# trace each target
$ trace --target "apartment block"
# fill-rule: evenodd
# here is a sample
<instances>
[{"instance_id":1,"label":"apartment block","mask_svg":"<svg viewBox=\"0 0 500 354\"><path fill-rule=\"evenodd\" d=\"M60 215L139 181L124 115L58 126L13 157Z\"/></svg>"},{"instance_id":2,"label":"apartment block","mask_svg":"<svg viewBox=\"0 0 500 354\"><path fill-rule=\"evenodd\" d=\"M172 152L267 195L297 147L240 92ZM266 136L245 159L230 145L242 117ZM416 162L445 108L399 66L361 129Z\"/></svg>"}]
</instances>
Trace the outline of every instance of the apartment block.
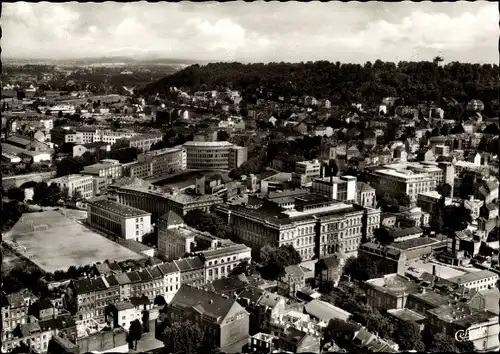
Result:
<instances>
[{"instance_id":1,"label":"apartment block","mask_svg":"<svg viewBox=\"0 0 500 354\"><path fill-rule=\"evenodd\" d=\"M151 150L152 145L153 145L161 141L162 141L163 137L161 134L142 134L144 135L139 135L131 137L129 140L129 146L137 148L140 151L146 152Z\"/></svg>"},{"instance_id":2,"label":"apartment block","mask_svg":"<svg viewBox=\"0 0 500 354\"><path fill-rule=\"evenodd\" d=\"M88 216L87 221L90 225L106 232L117 235L124 239L129 239L141 242L143 236L151 232L152 228L151 223L151 214L142 210L120 204L110 200L96 200L88 202L87 207Z\"/></svg>"},{"instance_id":3,"label":"apartment block","mask_svg":"<svg viewBox=\"0 0 500 354\"><path fill-rule=\"evenodd\" d=\"M128 177L139 178L144 178L160 176L179 171L185 170L187 166L186 150L178 148L167 148L165 149L149 151L145 153L139 154L137 162L129 164L124 168L124 175Z\"/></svg>"},{"instance_id":4,"label":"apartment block","mask_svg":"<svg viewBox=\"0 0 500 354\"><path fill-rule=\"evenodd\" d=\"M52 184L56 184L60 189L67 188L70 196L76 195L74 194L78 192L83 199L91 199L94 195L94 187L93 180L92 176L84 175L73 174L53 179L48 183Z\"/></svg>"},{"instance_id":5,"label":"apartment block","mask_svg":"<svg viewBox=\"0 0 500 354\"><path fill-rule=\"evenodd\" d=\"M247 149L244 147L239 147L227 142L190 141L192 142L186 142L183 146L186 151L187 159L187 169L219 169L226 170L238 167L247 160Z\"/></svg>"}]
</instances>

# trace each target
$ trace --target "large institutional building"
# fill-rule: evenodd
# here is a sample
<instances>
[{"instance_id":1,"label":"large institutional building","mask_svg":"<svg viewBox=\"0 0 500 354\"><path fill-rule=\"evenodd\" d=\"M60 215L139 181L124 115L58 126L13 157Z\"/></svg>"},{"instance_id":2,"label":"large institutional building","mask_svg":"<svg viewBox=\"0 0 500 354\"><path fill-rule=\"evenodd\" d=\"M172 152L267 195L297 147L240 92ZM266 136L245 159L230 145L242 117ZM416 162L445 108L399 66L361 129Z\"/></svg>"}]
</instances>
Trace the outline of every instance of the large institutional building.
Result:
<instances>
[{"instance_id":1,"label":"large institutional building","mask_svg":"<svg viewBox=\"0 0 500 354\"><path fill-rule=\"evenodd\" d=\"M213 169L230 170L238 167L247 160L247 148L237 146L225 141L223 142L190 141L185 143L183 146L187 153L187 169Z\"/></svg>"},{"instance_id":2,"label":"large institutional building","mask_svg":"<svg viewBox=\"0 0 500 354\"><path fill-rule=\"evenodd\" d=\"M106 232L120 236L125 239L130 239L141 242L144 235L151 232L151 214L147 212L134 208L119 204L113 201L102 199L88 202L87 206L88 216L88 224Z\"/></svg>"},{"instance_id":3,"label":"large institutional building","mask_svg":"<svg viewBox=\"0 0 500 354\"><path fill-rule=\"evenodd\" d=\"M359 245L363 239L371 240L374 230L380 226L380 209L366 208L356 204L348 204L317 195L312 194L295 198L294 209L283 211L278 208L266 206L256 209L252 209L241 206L218 205L214 208L218 214L226 218L228 222L232 226L236 236L255 251L267 244L275 246L292 245L301 255L304 260L323 257L332 254L342 253L355 255Z\"/></svg>"},{"instance_id":4,"label":"large institutional building","mask_svg":"<svg viewBox=\"0 0 500 354\"><path fill-rule=\"evenodd\" d=\"M187 161L186 150L182 148L167 148L163 149L150 151L138 155L138 161L124 165L124 175L128 177L139 178L144 178L160 176L174 172L185 170L187 167Z\"/></svg>"},{"instance_id":5,"label":"large institutional building","mask_svg":"<svg viewBox=\"0 0 500 354\"><path fill-rule=\"evenodd\" d=\"M223 203L222 199L216 195L190 195L179 193L165 193L153 185L143 180L135 178L125 178L108 187L108 192L111 199L119 203L146 211L152 214L152 220L156 220L162 215L171 211L181 216L194 209L200 209L208 212L212 205Z\"/></svg>"},{"instance_id":6,"label":"large institutional building","mask_svg":"<svg viewBox=\"0 0 500 354\"><path fill-rule=\"evenodd\" d=\"M49 184L54 184L58 185L62 189L67 188L70 196L74 195L75 193L79 193L83 199L91 199L94 195L94 186L93 177L88 175L83 175L74 174L70 175L64 176L58 178L52 179Z\"/></svg>"}]
</instances>

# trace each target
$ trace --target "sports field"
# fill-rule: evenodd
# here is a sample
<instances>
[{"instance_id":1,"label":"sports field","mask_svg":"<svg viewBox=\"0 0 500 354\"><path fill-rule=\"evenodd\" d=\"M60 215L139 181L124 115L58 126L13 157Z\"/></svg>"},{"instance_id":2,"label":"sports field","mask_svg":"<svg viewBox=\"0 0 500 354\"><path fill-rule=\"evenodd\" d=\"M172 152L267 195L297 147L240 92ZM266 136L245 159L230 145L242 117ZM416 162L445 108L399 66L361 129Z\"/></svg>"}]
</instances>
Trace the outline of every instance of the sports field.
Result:
<instances>
[{"instance_id":1,"label":"sports field","mask_svg":"<svg viewBox=\"0 0 500 354\"><path fill-rule=\"evenodd\" d=\"M43 270L49 272L53 272L57 270L66 270L72 265L77 266L101 262L107 259L120 261L128 259L139 259L144 257L92 231L70 218L64 216L56 211L47 211L43 212L24 214L15 226L3 236L3 241L16 245L22 254Z\"/></svg>"}]
</instances>

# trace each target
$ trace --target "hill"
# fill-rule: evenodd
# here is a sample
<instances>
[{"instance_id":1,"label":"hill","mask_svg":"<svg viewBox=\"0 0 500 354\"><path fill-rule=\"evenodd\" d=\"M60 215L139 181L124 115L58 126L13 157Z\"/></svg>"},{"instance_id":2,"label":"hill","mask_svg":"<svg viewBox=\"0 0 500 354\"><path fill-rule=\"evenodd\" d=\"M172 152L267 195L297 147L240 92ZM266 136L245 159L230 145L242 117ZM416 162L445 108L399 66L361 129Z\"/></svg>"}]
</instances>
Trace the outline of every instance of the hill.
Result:
<instances>
[{"instance_id":1,"label":"hill","mask_svg":"<svg viewBox=\"0 0 500 354\"><path fill-rule=\"evenodd\" d=\"M498 98L498 65L486 65L453 62L441 68L431 62L399 62L398 64L377 60L374 64L368 62L364 65L335 63L324 61L301 63L271 63L267 64L213 63L206 65L192 65L145 87L142 93L147 94L165 93L172 86L193 91L229 87L243 91L247 95L267 95L267 92L272 92L274 97L312 95L317 99L328 98L335 104L357 101L363 103L379 103L383 97L392 96L402 97L407 100L428 101L439 101L441 97L452 97L462 103L472 99L482 99L489 110L489 102Z\"/></svg>"}]
</instances>

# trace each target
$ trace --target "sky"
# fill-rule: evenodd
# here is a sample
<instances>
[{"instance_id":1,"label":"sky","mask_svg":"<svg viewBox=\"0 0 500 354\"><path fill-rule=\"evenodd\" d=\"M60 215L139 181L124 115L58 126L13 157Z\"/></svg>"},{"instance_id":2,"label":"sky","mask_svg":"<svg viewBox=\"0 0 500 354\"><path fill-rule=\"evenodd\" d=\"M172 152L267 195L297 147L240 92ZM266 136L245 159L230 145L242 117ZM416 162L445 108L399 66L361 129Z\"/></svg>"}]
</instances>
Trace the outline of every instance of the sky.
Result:
<instances>
[{"instance_id":1,"label":"sky","mask_svg":"<svg viewBox=\"0 0 500 354\"><path fill-rule=\"evenodd\" d=\"M293 62L322 60L359 63L380 59L384 61L409 61L430 60L437 55L443 56L446 62L454 61L480 63L498 63L499 23L497 3L484 1L447 3L413 2L284 2L237 2L224 3L210 2L149 3L145 2L123 3L108 2L104 3L32 3L20 2L3 4L1 23L3 35L0 42L3 56L9 58L38 59L61 59L118 56L141 58L155 57L209 61L271 62Z\"/></svg>"}]
</instances>

